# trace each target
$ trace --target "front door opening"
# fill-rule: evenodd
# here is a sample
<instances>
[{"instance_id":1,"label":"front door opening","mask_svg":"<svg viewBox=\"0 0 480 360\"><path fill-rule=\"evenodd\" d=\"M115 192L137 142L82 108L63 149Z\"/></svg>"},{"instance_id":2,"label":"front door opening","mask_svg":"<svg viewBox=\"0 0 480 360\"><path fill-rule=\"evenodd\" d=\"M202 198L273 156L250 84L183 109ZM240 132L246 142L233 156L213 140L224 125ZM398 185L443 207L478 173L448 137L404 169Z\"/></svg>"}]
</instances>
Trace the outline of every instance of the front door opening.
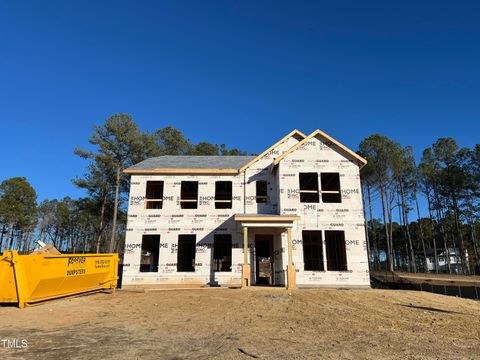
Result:
<instances>
[{"instance_id":1,"label":"front door opening","mask_svg":"<svg viewBox=\"0 0 480 360\"><path fill-rule=\"evenodd\" d=\"M272 249L273 243L273 235L262 235L258 234L255 236L256 278L256 285L273 285L274 281L273 274L273 253Z\"/></svg>"}]
</instances>

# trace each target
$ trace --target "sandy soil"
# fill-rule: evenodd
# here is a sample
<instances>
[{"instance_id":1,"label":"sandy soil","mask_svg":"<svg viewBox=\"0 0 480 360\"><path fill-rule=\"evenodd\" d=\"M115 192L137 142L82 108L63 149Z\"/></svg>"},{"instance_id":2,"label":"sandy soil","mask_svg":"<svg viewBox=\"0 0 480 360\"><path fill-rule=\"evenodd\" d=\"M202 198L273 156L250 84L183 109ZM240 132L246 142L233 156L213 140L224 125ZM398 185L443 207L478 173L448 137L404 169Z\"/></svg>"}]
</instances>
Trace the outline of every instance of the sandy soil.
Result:
<instances>
[{"instance_id":1,"label":"sandy soil","mask_svg":"<svg viewBox=\"0 0 480 360\"><path fill-rule=\"evenodd\" d=\"M116 295L100 294L54 301L22 310L12 307L0 307L0 339L27 339L28 347L24 349L9 349L0 347L0 359L139 359L310 359L315 358L338 359L438 359L453 358L480 359L480 302L422 292L382 290L350 290L316 289L288 291L284 289L253 288L249 290L231 289L172 290L140 292L118 291Z\"/></svg>"}]
</instances>

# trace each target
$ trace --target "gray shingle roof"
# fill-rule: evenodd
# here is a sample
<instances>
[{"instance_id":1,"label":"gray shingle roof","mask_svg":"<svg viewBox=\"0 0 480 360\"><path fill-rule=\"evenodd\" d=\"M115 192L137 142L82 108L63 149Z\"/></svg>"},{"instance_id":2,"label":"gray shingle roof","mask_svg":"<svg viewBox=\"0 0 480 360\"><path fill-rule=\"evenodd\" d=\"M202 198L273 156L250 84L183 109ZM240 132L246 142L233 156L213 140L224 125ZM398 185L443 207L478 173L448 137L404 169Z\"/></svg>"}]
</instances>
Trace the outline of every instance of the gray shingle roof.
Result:
<instances>
[{"instance_id":1,"label":"gray shingle roof","mask_svg":"<svg viewBox=\"0 0 480 360\"><path fill-rule=\"evenodd\" d=\"M239 169L256 157L257 156L161 156L159 157L149 158L127 169L128 170L144 170L167 169Z\"/></svg>"}]
</instances>

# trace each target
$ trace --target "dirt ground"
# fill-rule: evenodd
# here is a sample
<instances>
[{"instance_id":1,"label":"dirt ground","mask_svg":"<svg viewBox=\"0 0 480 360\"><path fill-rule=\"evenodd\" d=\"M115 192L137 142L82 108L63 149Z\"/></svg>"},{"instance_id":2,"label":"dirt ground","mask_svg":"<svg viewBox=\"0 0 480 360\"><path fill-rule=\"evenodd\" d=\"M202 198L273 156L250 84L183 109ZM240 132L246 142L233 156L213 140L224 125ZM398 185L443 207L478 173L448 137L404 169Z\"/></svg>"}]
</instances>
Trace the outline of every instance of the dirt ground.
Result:
<instances>
[{"instance_id":1,"label":"dirt ground","mask_svg":"<svg viewBox=\"0 0 480 360\"><path fill-rule=\"evenodd\" d=\"M389 272L374 271L370 273L377 278L394 282L400 280L407 280L410 282L421 283L419 282L429 283L437 285L447 285L470 286L475 286L480 287L480 276L472 275L441 274L427 273L420 273L398 272L393 273Z\"/></svg>"},{"instance_id":2,"label":"dirt ground","mask_svg":"<svg viewBox=\"0 0 480 360\"><path fill-rule=\"evenodd\" d=\"M117 291L116 295L98 294L54 301L21 310L13 307L0 307L0 339L11 339L26 340L28 347L20 349L3 348L0 341L0 359L139 359L313 359L317 358L334 359L480 359L480 302L423 292L383 290L356 290L306 289L291 291L279 288L217 289L146 291Z\"/></svg>"}]
</instances>

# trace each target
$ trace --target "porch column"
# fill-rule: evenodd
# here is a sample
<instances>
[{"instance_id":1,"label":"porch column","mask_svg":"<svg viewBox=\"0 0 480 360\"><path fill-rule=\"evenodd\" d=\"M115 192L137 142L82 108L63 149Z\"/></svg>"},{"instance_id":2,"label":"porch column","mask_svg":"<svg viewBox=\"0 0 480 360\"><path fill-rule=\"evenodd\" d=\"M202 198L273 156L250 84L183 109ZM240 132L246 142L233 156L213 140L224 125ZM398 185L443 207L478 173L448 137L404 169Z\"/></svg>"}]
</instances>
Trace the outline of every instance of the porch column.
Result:
<instances>
[{"instance_id":1,"label":"porch column","mask_svg":"<svg viewBox=\"0 0 480 360\"><path fill-rule=\"evenodd\" d=\"M292 229L291 227L287 227L287 233L288 251L288 255L287 276L287 289L292 289L296 288L296 272L295 267L293 263L292 246Z\"/></svg>"},{"instance_id":2,"label":"porch column","mask_svg":"<svg viewBox=\"0 0 480 360\"><path fill-rule=\"evenodd\" d=\"M242 288L249 287L250 285L250 266L248 262L248 227L244 225L243 229L244 251L244 260L242 268Z\"/></svg>"}]
</instances>

